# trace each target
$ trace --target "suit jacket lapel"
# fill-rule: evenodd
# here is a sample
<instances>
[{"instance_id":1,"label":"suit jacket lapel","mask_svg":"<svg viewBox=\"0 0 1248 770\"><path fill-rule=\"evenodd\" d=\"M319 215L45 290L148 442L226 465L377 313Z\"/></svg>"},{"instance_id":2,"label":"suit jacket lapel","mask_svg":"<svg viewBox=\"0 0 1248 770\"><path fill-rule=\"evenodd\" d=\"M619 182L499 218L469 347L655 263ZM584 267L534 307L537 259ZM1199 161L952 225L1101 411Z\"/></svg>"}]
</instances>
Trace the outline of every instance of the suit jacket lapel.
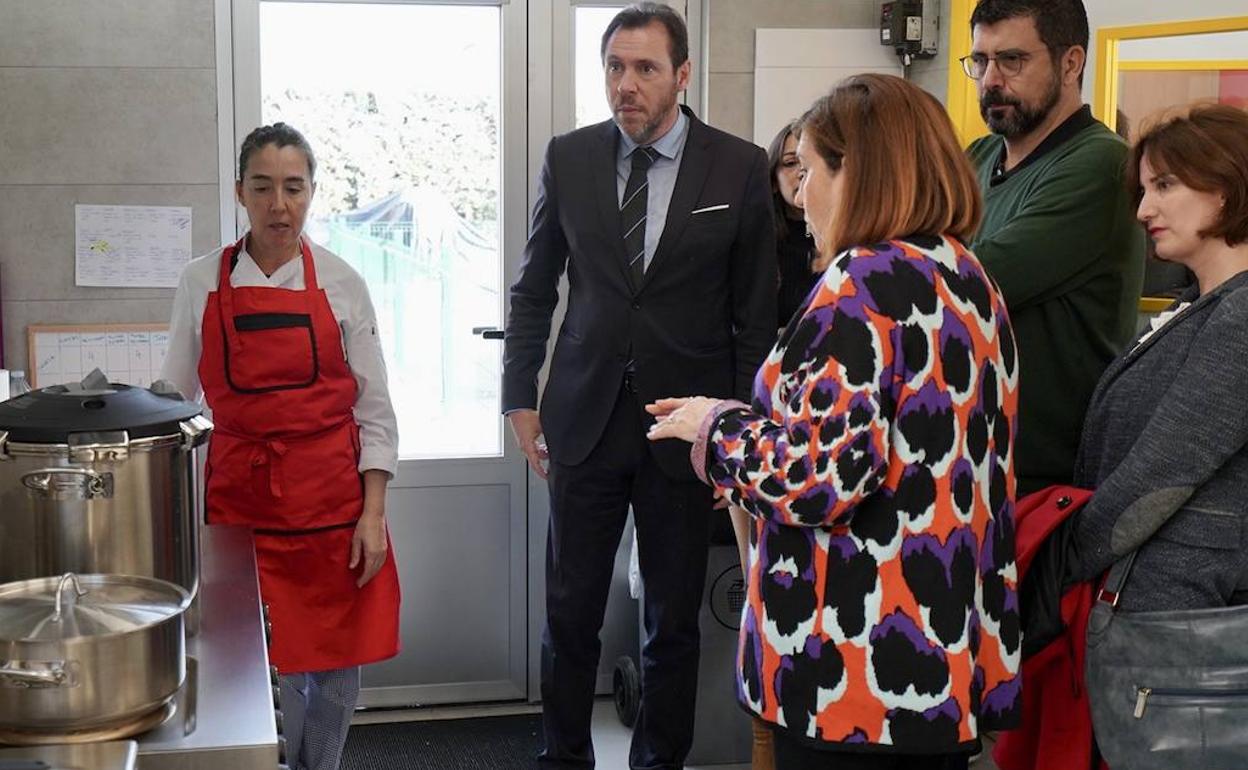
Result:
<instances>
[{"instance_id":1,"label":"suit jacket lapel","mask_svg":"<svg viewBox=\"0 0 1248 770\"><path fill-rule=\"evenodd\" d=\"M1180 325L1182 318L1190 314L1197 302L1193 303L1151 335L1143 343L1131 343L1135 346L1114 359L1103 373L1094 391L1089 403L1096 403L1112 383L1133 364L1140 359L1143 353L1160 339Z\"/></svg>"},{"instance_id":2,"label":"suit jacket lapel","mask_svg":"<svg viewBox=\"0 0 1248 770\"><path fill-rule=\"evenodd\" d=\"M699 199L710 169L711 156L709 151L710 137L704 126L687 108L682 107L689 120L688 133L676 182L668 209L663 231L650 265L645 272L642 287L647 285L678 242Z\"/></svg>"},{"instance_id":3,"label":"suit jacket lapel","mask_svg":"<svg viewBox=\"0 0 1248 770\"><path fill-rule=\"evenodd\" d=\"M600 145L592 155L589 164L592 170L594 193L600 214L602 231L611 249L611 258L619 268L623 281L631 287L631 279L627 265L621 230L617 180L617 160L619 137L618 129L612 120L600 124L598 135Z\"/></svg>"},{"instance_id":4,"label":"suit jacket lapel","mask_svg":"<svg viewBox=\"0 0 1248 770\"><path fill-rule=\"evenodd\" d=\"M1240 273L1212 291L1202 296L1194 296L1194 289L1180 297L1178 301L1186 301L1191 303L1141 343L1136 344L1130 351L1113 361L1102 376L1091 400L1096 401L1104 390L1119 376L1140 359L1145 352L1171 332L1182 326L1184 319L1200 308L1219 299L1226 293L1248 282L1248 273Z\"/></svg>"}]
</instances>

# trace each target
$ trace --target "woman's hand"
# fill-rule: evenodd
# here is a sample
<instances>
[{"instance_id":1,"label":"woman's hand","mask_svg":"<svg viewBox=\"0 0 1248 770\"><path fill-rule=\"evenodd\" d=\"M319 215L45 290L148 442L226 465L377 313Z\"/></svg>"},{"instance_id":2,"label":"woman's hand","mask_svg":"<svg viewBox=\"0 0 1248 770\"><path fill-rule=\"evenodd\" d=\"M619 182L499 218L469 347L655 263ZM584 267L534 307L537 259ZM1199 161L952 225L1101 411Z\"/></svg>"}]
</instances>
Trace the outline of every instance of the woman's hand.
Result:
<instances>
[{"instance_id":1,"label":"woman's hand","mask_svg":"<svg viewBox=\"0 0 1248 770\"><path fill-rule=\"evenodd\" d=\"M385 563L388 553L388 545L384 515L380 513L365 512L358 521L352 539L349 568L354 569L362 563L363 567L357 582L357 587L363 587L377 574Z\"/></svg>"},{"instance_id":2,"label":"woman's hand","mask_svg":"<svg viewBox=\"0 0 1248 770\"><path fill-rule=\"evenodd\" d=\"M656 417L657 421L649 430L648 437L652 441L661 439L674 438L693 443L697 438L700 428L708 413L723 400L699 396L697 397L660 399L645 407L648 412Z\"/></svg>"},{"instance_id":3,"label":"woman's hand","mask_svg":"<svg viewBox=\"0 0 1248 770\"><path fill-rule=\"evenodd\" d=\"M388 556L389 547L385 519L385 492L390 474L379 469L370 469L363 472L364 496L362 514L356 525L352 540L349 568L353 570L362 564L362 570L357 582L357 587L363 587L377 574L384 565Z\"/></svg>"}]
</instances>

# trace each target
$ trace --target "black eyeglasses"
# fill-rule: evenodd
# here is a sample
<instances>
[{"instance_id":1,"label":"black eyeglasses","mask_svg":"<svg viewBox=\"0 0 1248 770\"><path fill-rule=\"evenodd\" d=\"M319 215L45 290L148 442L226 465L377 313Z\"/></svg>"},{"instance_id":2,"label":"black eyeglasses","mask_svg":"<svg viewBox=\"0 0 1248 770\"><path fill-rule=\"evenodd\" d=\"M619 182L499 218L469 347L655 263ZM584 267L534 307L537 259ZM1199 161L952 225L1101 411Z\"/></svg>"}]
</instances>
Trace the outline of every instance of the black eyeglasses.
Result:
<instances>
[{"instance_id":1,"label":"black eyeglasses","mask_svg":"<svg viewBox=\"0 0 1248 770\"><path fill-rule=\"evenodd\" d=\"M959 59L965 74L972 79L979 80L986 74L989 63L995 61L1001 73L1006 77L1012 77L1018 75L1033 55L1044 49L1039 49L1035 51L1020 51L1014 50L1002 52L995 56L988 56L984 54L974 53Z\"/></svg>"}]
</instances>

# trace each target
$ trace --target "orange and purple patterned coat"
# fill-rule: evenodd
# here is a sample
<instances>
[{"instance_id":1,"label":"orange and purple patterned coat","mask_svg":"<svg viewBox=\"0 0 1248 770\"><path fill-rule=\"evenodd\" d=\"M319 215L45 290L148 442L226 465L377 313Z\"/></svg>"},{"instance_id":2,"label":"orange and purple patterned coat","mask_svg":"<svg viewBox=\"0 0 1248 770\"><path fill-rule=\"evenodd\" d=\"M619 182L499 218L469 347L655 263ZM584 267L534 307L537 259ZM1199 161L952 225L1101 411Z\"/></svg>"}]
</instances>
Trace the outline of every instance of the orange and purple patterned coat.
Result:
<instances>
[{"instance_id":1,"label":"orange and purple patterned coat","mask_svg":"<svg viewBox=\"0 0 1248 770\"><path fill-rule=\"evenodd\" d=\"M726 497L752 514L748 600L742 615L737 695L746 709L820 748L921 754L951 753L971 749L980 731L1007 728L1017 723L1019 704L1020 625L1016 590L1013 453L1018 390L1016 350L1003 299L973 254L955 239L918 237L848 250L837 257L811 294L799 320L786 329L757 375L752 407L736 402L722 404L709 416L694 452L695 464Z\"/></svg>"}]
</instances>

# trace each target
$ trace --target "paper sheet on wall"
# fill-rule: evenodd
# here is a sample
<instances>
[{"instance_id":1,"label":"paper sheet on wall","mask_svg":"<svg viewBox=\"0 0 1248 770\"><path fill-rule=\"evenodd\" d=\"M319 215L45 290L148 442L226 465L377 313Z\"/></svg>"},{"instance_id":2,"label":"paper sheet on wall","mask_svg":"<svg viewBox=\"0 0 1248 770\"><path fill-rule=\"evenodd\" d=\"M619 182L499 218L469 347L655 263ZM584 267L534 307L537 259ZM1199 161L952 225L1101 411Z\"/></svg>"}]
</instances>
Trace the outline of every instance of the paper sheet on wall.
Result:
<instances>
[{"instance_id":1,"label":"paper sheet on wall","mask_svg":"<svg viewBox=\"0 0 1248 770\"><path fill-rule=\"evenodd\" d=\"M157 378L168 348L169 336L167 329L162 331L35 332L31 354L34 379L32 383L37 387L76 382L96 368L101 368L111 382L147 387Z\"/></svg>"},{"instance_id":2,"label":"paper sheet on wall","mask_svg":"<svg viewBox=\"0 0 1248 770\"><path fill-rule=\"evenodd\" d=\"M104 287L176 287L182 269L191 258L192 207L81 205L75 205L76 285L81 286Z\"/></svg>"}]
</instances>

